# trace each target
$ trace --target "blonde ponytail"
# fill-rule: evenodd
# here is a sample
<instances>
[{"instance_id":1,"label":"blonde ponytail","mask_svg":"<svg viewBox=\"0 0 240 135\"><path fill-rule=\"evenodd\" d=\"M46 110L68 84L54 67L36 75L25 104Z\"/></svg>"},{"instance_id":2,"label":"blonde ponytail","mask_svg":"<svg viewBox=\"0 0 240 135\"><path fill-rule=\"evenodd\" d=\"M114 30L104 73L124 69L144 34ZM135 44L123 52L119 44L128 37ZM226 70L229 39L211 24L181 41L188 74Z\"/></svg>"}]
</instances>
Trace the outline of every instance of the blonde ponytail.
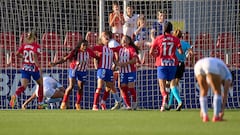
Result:
<instances>
[{"instance_id":1,"label":"blonde ponytail","mask_svg":"<svg viewBox=\"0 0 240 135\"><path fill-rule=\"evenodd\" d=\"M176 29L173 33L173 36L180 38L182 38L183 35L181 30L180 29Z\"/></svg>"}]
</instances>

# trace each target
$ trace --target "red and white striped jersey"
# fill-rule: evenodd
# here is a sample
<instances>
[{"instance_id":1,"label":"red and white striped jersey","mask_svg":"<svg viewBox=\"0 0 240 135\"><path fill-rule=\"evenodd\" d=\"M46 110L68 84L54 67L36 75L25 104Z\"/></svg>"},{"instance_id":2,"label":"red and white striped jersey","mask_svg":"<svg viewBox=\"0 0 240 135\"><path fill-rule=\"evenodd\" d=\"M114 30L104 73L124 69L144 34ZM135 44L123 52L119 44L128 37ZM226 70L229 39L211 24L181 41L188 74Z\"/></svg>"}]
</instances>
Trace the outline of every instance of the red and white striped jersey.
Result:
<instances>
[{"instance_id":1,"label":"red and white striped jersey","mask_svg":"<svg viewBox=\"0 0 240 135\"><path fill-rule=\"evenodd\" d=\"M99 57L101 57L98 60L98 68L110 69L110 71L115 57L114 56L113 50L106 46L100 45L96 45L98 46L94 46L93 49L93 50L97 52Z\"/></svg>"},{"instance_id":2,"label":"red and white striped jersey","mask_svg":"<svg viewBox=\"0 0 240 135\"><path fill-rule=\"evenodd\" d=\"M85 50L87 51L83 51L79 50L75 55L74 52L76 51L71 51L71 52L67 57L67 59L71 59L72 61L70 65L71 70L72 69L77 69L75 70L85 72L87 70L90 57L96 58L97 57L93 51L89 49Z\"/></svg>"},{"instance_id":3,"label":"red and white striped jersey","mask_svg":"<svg viewBox=\"0 0 240 135\"><path fill-rule=\"evenodd\" d=\"M178 60L175 53L177 48L181 48L180 40L177 38L169 34L165 34L167 35L163 35L157 36L152 45L153 48L157 48L159 53L158 54L157 58L156 56L156 61L155 65L158 66L177 66L178 64Z\"/></svg>"},{"instance_id":4,"label":"red and white striped jersey","mask_svg":"<svg viewBox=\"0 0 240 135\"><path fill-rule=\"evenodd\" d=\"M35 42L34 42L30 44L22 44L21 46L18 50L19 53L23 55L24 59L23 60L23 68L21 69L28 71L34 71L34 72L39 70L39 67L36 66L34 59L34 54L37 54L40 59L41 50L39 44Z\"/></svg>"},{"instance_id":5,"label":"red and white striped jersey","mask_svg":"<svg viewBox=\"0 0 240 135\"><path fill-rule=\"evenodd\" d=\"M138 58L138 56L136 52L135 48L131 47L132 46L126 47L121 47L123 46L117 48L117 49L119 57L119 62L123 62L123 63L127 62L131 60L135 57ZM136 71L136 67L135 64L129 64L127 66L121 67L120 68L120 73L127 73L134 72Z\"/></svg>"}]
</instances>

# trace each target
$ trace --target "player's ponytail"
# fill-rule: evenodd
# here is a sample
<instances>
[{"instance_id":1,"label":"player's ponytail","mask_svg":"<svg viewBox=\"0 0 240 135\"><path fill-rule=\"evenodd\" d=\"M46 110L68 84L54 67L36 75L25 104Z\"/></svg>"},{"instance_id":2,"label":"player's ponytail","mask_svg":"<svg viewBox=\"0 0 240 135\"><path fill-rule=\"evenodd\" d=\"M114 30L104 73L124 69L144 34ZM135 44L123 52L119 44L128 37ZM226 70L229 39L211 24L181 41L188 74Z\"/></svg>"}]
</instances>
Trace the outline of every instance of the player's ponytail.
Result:
<instances>
[{"instance_id":1,"label":"player's ponytail","mask_svg":"<svg viewBox=\"0 0 240 135\"><path fill-rule=\"evenodd\" d=\"M167 21L167 22L164 23L164 37L166 33L171 33L172 29L173 31L173 27L172 23Z\"/></svg>"},{"instance_id":2,"label":"player's ponytail","mask_svg":"<svg viewBox=\"0 0 240 135\"><path fill-rule=\"evenodd\" d=\"M173 33L173 37L174 36L180 39L181 37L182 39L182 35L183 35L181 30L180 29L176 29Z\"/></svg>"}]
</instances>

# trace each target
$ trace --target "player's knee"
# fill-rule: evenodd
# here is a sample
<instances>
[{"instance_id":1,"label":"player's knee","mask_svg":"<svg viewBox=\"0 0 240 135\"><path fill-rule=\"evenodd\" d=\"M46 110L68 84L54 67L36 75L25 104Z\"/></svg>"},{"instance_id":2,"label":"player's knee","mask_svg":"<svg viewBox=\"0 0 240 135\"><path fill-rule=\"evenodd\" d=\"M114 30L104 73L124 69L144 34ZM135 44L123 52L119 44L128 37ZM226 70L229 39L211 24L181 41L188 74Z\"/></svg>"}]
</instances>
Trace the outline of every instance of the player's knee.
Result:
<instances>
[{"instance_id":1,"label":"player's knee","mask_svg":"<svg viewBox=\"0 0 240 135\"><path fill-rule=\"evenodd\" d=\"M66 91L71 91L72 90L74 86L73 85L69 85Z\"/></svg>"}]
</instances>

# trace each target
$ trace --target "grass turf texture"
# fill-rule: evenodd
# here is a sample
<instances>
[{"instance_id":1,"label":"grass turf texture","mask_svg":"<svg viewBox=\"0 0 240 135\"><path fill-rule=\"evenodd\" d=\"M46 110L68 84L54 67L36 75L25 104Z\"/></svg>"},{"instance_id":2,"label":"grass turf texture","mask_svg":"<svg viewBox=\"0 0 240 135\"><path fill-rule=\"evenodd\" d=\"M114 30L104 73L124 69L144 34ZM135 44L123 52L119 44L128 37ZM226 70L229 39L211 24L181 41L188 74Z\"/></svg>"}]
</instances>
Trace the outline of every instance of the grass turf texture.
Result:
<instances>
[{"instance_id":1,"label":"grass turf texture","mask_svg":"<svg viewBox=\"0 0 240 135\"><path fill-rule=\"evenodd\" d=\"M97 135L154 135L152 134L159 135L159 134L166 135L203 135L214 135L212 134L221 135L232 135L239 134L240 130L239 125L240 123L239 110L226 110L225 117L226 121L215 123L211 122L212 111L209 112L210 118L210 122L206 123L202 122L199 116L199 110L184 110L180 112L171 111L169 112L161 112L158 110L122 111L124 110L116 111L99 111L97 112L89 110L82 110L80 111L72 110L6 110L0 110L0 134L3 135L69 135L90 135L88 134Z\"/></svg>"}]
</instances>

